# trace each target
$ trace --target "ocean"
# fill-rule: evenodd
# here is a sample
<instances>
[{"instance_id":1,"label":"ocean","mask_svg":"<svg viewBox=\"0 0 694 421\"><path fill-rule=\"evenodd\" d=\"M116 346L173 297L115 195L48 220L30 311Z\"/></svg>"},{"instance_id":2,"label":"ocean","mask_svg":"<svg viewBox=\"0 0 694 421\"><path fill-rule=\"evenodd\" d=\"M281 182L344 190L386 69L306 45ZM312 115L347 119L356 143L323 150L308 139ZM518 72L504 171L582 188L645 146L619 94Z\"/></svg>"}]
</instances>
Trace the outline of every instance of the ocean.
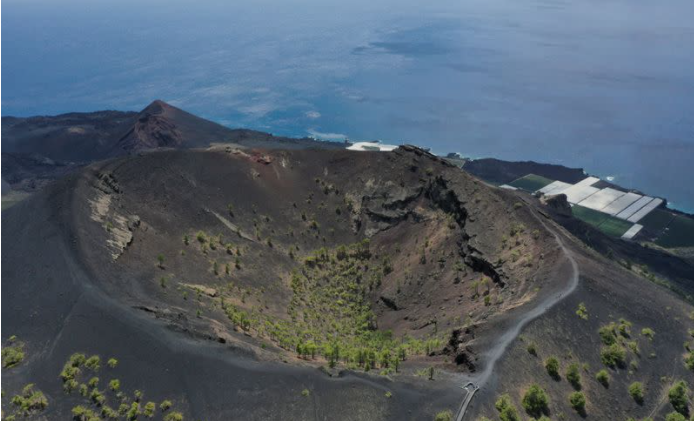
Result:
<instances>
[{"instance_id":1,"label":"ocean","mask_svg":"<svg viewBox=\"0 0 694 421\"><path fill-rule=\"evenodd\" d=\"M380 140L390 143L412 143L432 148L436 153L459 152L465 156L548 162L581 168L621 185L668 198L672 207L692 212L694 208L694 5L691 0L444 0L440 1L222 0L182 1L4 0L2 11L2 115L24 116L108 109L139 110L156 98L231 127L246 127L289 136L311 136L328 140Z\"/></svg>"}]
</instances>

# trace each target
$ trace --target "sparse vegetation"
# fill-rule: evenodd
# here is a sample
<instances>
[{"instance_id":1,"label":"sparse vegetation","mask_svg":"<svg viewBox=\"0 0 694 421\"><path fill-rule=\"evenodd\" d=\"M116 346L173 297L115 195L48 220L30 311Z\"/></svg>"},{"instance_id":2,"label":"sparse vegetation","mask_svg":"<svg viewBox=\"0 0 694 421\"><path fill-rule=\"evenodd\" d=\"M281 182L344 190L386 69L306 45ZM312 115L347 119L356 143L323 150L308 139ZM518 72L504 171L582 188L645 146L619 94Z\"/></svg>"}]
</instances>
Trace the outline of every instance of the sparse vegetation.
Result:
<instances>
[{"instance_id":1,"label":"sparse vegetation","mask_svg":"<svg viewBox=\"0 0 694 421\"><path fill-rule=\"evenodd\" d=\"M11 400L11 404L16 408L18 413L25 416L34 413L42 411L46 409L48 405L48 401L44 394L39 390L34 389L34 384L27 384L22 390L21 394L14 396Z\"/></svg>"}]
</instances>

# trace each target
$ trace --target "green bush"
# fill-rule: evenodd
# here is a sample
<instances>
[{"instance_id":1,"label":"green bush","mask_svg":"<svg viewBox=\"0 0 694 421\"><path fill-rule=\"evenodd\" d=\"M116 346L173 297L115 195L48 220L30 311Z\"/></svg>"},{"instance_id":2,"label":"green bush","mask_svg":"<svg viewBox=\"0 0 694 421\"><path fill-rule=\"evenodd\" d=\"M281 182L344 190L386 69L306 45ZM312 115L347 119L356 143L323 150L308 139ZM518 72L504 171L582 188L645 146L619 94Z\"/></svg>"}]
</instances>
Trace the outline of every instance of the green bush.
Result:
<instances>
[{"instance_id":1,"label":"green bush","mask_svg":"<svg viewBox=\"0 0 694 421\"><path fill-rule=\"evenodd\" d=\"M641 382L634 382L629 386L628 390L630 395L638 404L642 404L644 400L644 395L643 386Z\"/></svg>"},{"instance_id":2,"label":"green bush","mask_svg":"<svg viewBox=\"0 0 694 421\"><path fill-rule=\"evenodd\" d=\"M14 346L6 346L1 349L2 368L10 368L15 366L22 362L25 356L22 344L19 344Z\"/></svg>"},{"instance_id":3,"label":"green bush","mask_svg":"<svg viewBox=\"0 0 694 421\"><path fill-rule=\"evenodd\" d=\"M29 414L42 411L48 406L48 401L43 392L34 389L34 384L27 384L22 390L21 394L14 396L11 400L11 404L17 407L18 412L26 416Z\"/></svg>"},{"instance_id":4,"label":"green bush","mask_svg":"<svg viewBox=\"0 0 694 421\"><path fill-rule=\"evenodd\" d=\"M120 388L120 381L117 379L112 379L109 383L109 389L110 389L115 392L117 392Z\"/></svg>"},{"instance_id":5,"label":"green bush","mask_svg":"<svg viewBox=\"0 0 694 421\"><path fill-rule=\"evenodd\" d=\"M584 303L582 301L579 305L577 310L576 313L581 319L586 320L588 319L588 314L587 309Z\"/></svg>"},{"instance_id":6,"label":"green bush","mask_svg":"<svg viewBox=\"0 0 694 421\"><path fill-rule=\"evenodd\" d=\"M110 358L107 362L107 365L108 367L113 369L114 368L118 365L118 360L114 358Z\"/></svg>"},{"instance_id":7,"label":"green bush","mask_svg":"<svg viewBox=\"0 0 694 421\"><path fill-rule=\"evenodd\" d=\"M151 402L151 401L146 403L143 409L143 413L146 417L151 418L154 416L156 408L155 402Z\"/></svg>"},{"instance_id":8,"label":"green bush","mask_svg":"<svg viewBox=\"0 0 694 421\"><path fill-rule=\"evenodd\" d=\"M522 405L528 414L536 417L548 412L549 400L544 390L538 384L532 384L522 399Z\"/></svg>"},{"instance_id":9,"label":"green bush","mask_svg":"<svg viewBox=\"0 0 694 421\"><path fill-rule=\"evenodd\" d=\"M451 411L447 410L448 411L442 411L437 413L434 419L434 421L452 421L453 419L453 415Z\"/></svg>"},{"instance_id":10,"label":"green bush","mask_svg":"<svg viewBox=\"0 0 694 421\"><path fill-rule=\"evenodd\" d=\"M601 348L601 360L603 364L609 367L614 367L616 366L621 367L625 367L626 351L620 344L614 343L612 345L605 347Z\"/></svg>"},{"instance_id":11,"label":"green bush","mask_svg":"<svg viewBox=\"0 0 694 421\"><path fill-rule=\"evenodd\" d=\"M496 402L495 406L499 414L501 421L520 421L520 418L518 414L517 410L513 404L509 395L505 394L499 397Z\"/></svg>"},{"instance_id":12,"label":"green bush","mask_svg":"<svg viewBox=\"0 0 694 421\"><path fill-rule=\"evenodd\" d=\"M670 413L666 416L665 421L687 421L686 417L681 414L677 412L674 412Z\"/></svg>"},{"instance_id":13,"label":"green bush","mask_svg":"<svg viewBox=\"0 0 694 421\"><path fill-rule=\"evenodd\" d=\"M582 414L585 412L586 398L582 392L577 391L570 394L569 396L569 400L571 407L579 413Z\"/></svg>"},{"instance_id":14,"label":"green bush","mask_svg":"<svg viewBox=\"0 0 694 421\"><path fill-rule=\"evenodd\" d=\"M89 369L93 371L95 371L99 370L101 361L99 356L98 355L94 355L90 357L84 362L84 366Z\"/></svg>"},{"instance_id":15,"label":"green bush","mask_svg":"<svg viewBox=\"0 0 694 421\"><path fill-rule=\"evenodd\" d=\"M609 387L610 377L608 371L604 369L602 369L596 373L596 377L597 381L603 385L605 387Z\"/></svg>"},{"instance_id":16,"label":"green bush","mask_svg":"<svg viewBox=\"0 0 694 421\"><path fill-rule=\"evenodd\" d=\"M179 412L171 412L164 417L164 421L183 421L183 415Z\"/></svg>"},{"instance_id":17,"label":"green bush","mask_svg":"<svg viewBox=\"0 0 694 421\"><path fill-rule=\"evenodd\" d=\"M535 356L537 356L537 351L536 344L533 342L532 342L527 345L527 352L532 355Z\"/></svg>"},{"instance_id":18,"label":"green bush","mask_svg":"<svg viewBox=\"0 0 694 421\"><path fill-rule=\"evenodd\" d=\"M689 389L684 381L679 381L669 389L668 395L670 403L676 411L686 416L689 416L688 399Z\"/></svg>"},{"instance_id":19,"label":"green bush","mask_svg":"<svg viewBox=\"0 0 694 421\"><path fill-rule=\"evenodd\" d=\"M166 411L171 408L172 404L173 403L169 400L165 400L161 402L159 407L162 412Z\"/></svg>"},{"instance_id":20,"label":"green bush","mask_svg":"<svg viewBox=\"0 0 694 421\"><path fill-rule=\"evenodd\" d=\"M690 370L694 371L694 353L690 353L686 355L684 359L685 366Z\"/></svg>"},{"instance_id":21,"label":"green bush","mask_svg":"<svg viewBox=\"0 0 694 421\"><path fill-rule=\"evenodd\" d=\"M578 363L571 363L568 367L566 371L566 377L570 384L577 390L581 390L581 377Z\"/></svg>"},{"instance_id":22,"label":"green bush","mask_svg":"<svg viewBox=\"0 0 694 421\"><path fill-rule=\"evenodd\" d=\"M609 346L615 344L617 339L615 331L615 323L611 323L608 325L602 326L599 330L599 334L604 345Z\"/></svg>"},{"instance_id":23,"label":"green bush","mask_svg":"<svg viewBox=\"0 0 694 421\"><path fill-rule=\"evenodd\" d=\"M559 362L557 358L552 356L546 360L545 365L547 372L551 377L555 379L559 379L560 378L559 371Z\"/></svg>"},{"instance_id":24,"label":"green bush","mask_svg":"<svg viewBox=\"0 0 694 421\"><path fill-rule=\"evenodd\" d=\"M643 328L641 331L642 336L644 336L648 338L648 339L652 341L654 337L655 333L653 329L649 328Z\"/></svg>"}]
</instances>

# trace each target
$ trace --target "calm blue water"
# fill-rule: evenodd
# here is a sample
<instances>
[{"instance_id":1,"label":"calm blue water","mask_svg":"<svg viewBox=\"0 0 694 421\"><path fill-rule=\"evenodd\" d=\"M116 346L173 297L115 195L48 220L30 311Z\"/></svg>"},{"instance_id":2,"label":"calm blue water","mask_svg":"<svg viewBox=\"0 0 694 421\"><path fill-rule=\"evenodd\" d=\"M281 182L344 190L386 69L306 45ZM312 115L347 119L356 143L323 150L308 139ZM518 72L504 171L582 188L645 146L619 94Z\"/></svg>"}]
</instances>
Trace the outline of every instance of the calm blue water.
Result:
<instances>
[{"instance_id":1,"label":"calm blue water","mask_svg":"<svg viewBox=\"0 0 694 421\"><path fill-rule=\"evenodd\" d=\"M580 167L626 186L667 197L678 208L694 211L694 4L691 0L514 0L370 1L206 0L197 2L109 0L4 0L2 15L2 114L20 116L106 109L141 109L156 97L229 126L244 126L292 136L312 135L327 139L381 139L392 143L409 142L432 147L435 152L457 151L472 157L492 156L510 160L531 159Z\"/></svg>"}]
</instances>

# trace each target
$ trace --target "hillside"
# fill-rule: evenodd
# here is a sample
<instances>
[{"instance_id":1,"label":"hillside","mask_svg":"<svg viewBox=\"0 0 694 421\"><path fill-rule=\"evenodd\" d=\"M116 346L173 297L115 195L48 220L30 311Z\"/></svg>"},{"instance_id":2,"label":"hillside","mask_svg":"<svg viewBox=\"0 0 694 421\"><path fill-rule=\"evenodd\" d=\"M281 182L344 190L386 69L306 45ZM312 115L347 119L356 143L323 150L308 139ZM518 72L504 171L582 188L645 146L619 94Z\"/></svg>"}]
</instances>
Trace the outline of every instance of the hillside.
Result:
<instances>
[{"instance_id":1,"label":"hillside","mask_svg":"<svg viewBox=\"0 0 694 421\"><path fill-rule=\"evenodd\" d=\"M307 138L299 139L274 136L270 134L246 129L232 129L196 116L160 100L156 100L139 112L104 111L89 113L71 113L54 116L41 116L25 118L2 117L2 167L3 179L15 190L32 192L76 169L96 161L158 148L198 148L220 143L232 144L236 147L256 147L294 149L318 147L326 149L343 148L345 144L319 141Z\"/></svg>"},{"instance_id":2,"label":"hillside","mask_svg":"<svg viewBox=\"0 0 694 421\"><path fill-rule=\"evenodd\" d=\"M177 418L218 420L243 419L427 420L446 410L456 413L469 393L459 387L471 381L478 388L463 419L503 419L523 412L522 399L535 383L546 398L526 415L554 419L620 419L664 416L673 411L666 394L679 378L694 386L689 350L692 307L679 295L657 284L667 280L686 287L693 278L687 262L665 263L655 277L642 267L624 267L621 250L611 257L588 247L570 232L578 232L553 209L525 193L493 188L444 160L409 145L388 153L317 149L266 149L225 143L201 149L157 148L94 163L71 173L2 213L3 408L6 414L39 419ZM568 395L579 388L586 403L584 409L572 410ZM642 383L644 398L634 400L627 390L634 381ZM545 366L556 358L557 373L551 377Z\"/></svg>"}]
</instances>

